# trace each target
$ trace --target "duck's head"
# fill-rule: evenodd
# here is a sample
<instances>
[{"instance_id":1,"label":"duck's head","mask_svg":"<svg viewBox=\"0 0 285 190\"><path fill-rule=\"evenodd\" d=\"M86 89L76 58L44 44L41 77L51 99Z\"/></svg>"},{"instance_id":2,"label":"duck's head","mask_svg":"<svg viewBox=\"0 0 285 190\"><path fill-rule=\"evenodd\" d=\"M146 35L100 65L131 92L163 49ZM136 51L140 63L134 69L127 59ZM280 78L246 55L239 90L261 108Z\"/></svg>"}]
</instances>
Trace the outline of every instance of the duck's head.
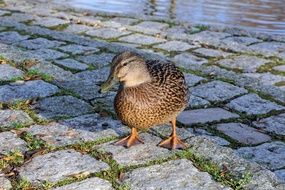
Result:
<instances>
[{"instance_id":1,"label":"duck's head","mask_svg":"<svg viewBox=\"0 0 285 190\"><path fill-rule=\"evenodd\" d=\"M147 68L146 63L142 57L135 53L129 52L124 52L115 56L112 61L110 73L108 78L101 86L101 92L105 92L109 90L112 86L119 82L121 82L122 83L124 87L130 87L137 86L143 83L148 82L151 80L149 72Z\"/></svg>"}]
</instances>

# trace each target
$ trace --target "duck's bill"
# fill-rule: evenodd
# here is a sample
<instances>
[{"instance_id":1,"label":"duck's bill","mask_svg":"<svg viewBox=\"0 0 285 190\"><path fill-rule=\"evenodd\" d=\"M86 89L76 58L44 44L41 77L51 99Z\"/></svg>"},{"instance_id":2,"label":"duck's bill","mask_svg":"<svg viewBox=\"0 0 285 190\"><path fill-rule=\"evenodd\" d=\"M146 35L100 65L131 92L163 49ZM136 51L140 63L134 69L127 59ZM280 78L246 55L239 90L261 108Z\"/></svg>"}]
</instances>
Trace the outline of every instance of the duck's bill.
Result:
<instances>
[{"instance_id":1,"label":"duck's bill","mask_svg":"<svg viewBox=\"0 0 285 190\"><path fill-rule=\"evenodd\" d=\"M109 78L102 84L100 88L100 92L103 93L107 92L116 84L117 84L118 81L113 76L109 76Z\"/></svg>"}]
</instances>

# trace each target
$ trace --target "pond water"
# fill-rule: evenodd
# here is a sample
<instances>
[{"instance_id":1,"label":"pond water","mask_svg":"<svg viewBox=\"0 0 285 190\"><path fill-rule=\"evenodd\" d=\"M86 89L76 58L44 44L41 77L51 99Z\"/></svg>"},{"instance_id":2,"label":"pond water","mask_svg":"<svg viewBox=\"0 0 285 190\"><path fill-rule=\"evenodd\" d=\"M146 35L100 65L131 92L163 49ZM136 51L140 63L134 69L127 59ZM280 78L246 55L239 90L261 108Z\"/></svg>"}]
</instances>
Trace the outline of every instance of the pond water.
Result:
<instances>
[{"instance_id":1,"label":"pond water","mask_svg":"<svg viewBox=\"0 0 285 190\"><path fill-rule=\"evenodd\" d=\"M220 0L222 1L216 0L71 0L70 2L73 6L90 9L118 13L126 13L158 16L166 18L170 18L197 24L209 24L229 26L244 28L249 30L275 34L280 34L285 35L285 0Z\"/></svg>"}]
</instances>

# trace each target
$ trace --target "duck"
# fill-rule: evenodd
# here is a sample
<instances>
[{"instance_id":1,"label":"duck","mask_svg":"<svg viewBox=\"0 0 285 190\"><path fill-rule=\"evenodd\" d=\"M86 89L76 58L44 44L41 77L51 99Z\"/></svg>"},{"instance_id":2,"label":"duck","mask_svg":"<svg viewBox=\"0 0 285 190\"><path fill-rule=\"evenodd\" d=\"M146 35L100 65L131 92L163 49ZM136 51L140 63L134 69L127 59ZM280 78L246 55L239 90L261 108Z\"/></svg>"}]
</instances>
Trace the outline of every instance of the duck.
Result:
<instances>
[{"instance_id":1,"label":"duck","mask_svg":"<svg viewBox=\"0 0 285 190\"><path fill-rule=\"evenodd\" d=\"M114 107L118 118L131 129L131 133L114 144L129 148L134 145L144 143L139 137L138 130L146 130L152 127L167 123L171 123L172 131L171 135L166 139L161 141L158 146L169 149L184 149L188 146L177 137L176 126L176 118L185 108L189 99L188 88L183 74L174 63L169 61L151 60L146 60L137 53L128 51L117 54L113 59L112 58L110 72L108 78L100 87L100 92L105 93L118 83L120 84L114 100Z\"/></svg>"}]
</instances>

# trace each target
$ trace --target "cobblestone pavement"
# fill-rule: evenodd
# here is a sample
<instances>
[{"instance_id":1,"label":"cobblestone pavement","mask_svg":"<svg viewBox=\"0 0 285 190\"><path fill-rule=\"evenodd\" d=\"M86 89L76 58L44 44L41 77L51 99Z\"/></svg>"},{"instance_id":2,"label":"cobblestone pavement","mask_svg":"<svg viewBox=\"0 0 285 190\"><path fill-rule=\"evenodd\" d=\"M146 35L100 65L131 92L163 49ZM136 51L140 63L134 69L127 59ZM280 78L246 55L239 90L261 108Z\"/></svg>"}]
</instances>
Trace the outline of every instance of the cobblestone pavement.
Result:
<instances>
[{"instance_id":1,"label":"cobblestone pavement","mask_svg":"<svg viewBox=\"0 0 285 190\"><path fill-rule=\"evenodd\" d=\"M54 189L59 190L82 189L96 189L100 190L115 189L166 189L248 189L285 190L285 37L250 33L243 30L192 25L151 17L141 17L90 12L69 7L68 3L59 5L42 1L12 1L0 2L0 183L0 189ZM191 95L188 107L178 118L179 125L178 133L191 147L186 150L171 151L156 146L159 141L170 134L170 126L158 126L140 134L145 144L126 149L112 144L116 140L128 133L129 129L117 120L112 105L115 92L102 95L98 93L100 83L105 80L109 71L109 64L115 54L127 50L135 51L149 59L172 60L184 71Z\"/></svg>"}]
</instances>

